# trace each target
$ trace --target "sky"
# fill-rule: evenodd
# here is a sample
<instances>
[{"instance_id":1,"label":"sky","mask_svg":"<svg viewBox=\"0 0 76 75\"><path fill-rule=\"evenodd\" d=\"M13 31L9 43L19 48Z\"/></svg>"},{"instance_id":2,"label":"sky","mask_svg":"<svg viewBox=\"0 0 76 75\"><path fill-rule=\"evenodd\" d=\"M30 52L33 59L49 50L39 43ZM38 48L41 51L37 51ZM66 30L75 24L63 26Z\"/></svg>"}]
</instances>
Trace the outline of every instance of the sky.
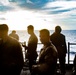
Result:
<instances>
[{"instance_id":1,"label":"sky","mask_svg":"<svg viewBox=\"0 0 76 75\"><path fill-rule=\"evenodd\" d=\"M28 25L33 25L35 30L39 30L45 28L50 30L54 30L55 26L59 25L64 30L75 30L76 28L76 0L0 0L0 22L1 24L5 23L9 26L9 30L26 30Z\"/></svg>"}]
</instances>

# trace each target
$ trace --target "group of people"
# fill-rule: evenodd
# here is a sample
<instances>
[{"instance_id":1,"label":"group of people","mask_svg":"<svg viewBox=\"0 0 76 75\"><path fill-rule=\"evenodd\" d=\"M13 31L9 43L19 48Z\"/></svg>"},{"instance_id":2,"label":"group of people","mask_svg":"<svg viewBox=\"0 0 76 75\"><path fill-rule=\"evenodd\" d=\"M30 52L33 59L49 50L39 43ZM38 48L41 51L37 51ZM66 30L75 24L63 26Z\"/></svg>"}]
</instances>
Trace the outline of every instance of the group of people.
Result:
<instances>
[{"instance_id":1,"label":"group of people","mask_svg":"<svg viewBox=\"0 0 76 75\"><path fill-rule=\"evenodd\" d=\"M38 38L37 37L34 32L34 28L33 25L29 25L27 28L27 31L29 35L30 33L29 41L28 39L28 44L27 46L22 44L23 48L24 46L26 53L25 51L26 58L24 58L29 60L29 67L31 75L54 75L54 74L56 70L57 63L57 59L59 59L60 68L61 72L62 75L65 75L66 71L65 66L65 59L67 51L66 42L65 34L64 36L61 32L62 30L60 26L56 26L55 29L55 31L51 36L50 33L48 29L42 29L39 31L39 35L41 43L43 44L43 48L40 50L39 57L38 61L36 61L38 56L37 51ZM2 74L3 75L5 74L10 75L20 75L21 70L23 69L24 63L23 57L22 48L18 40L19 40L19 37L17 36L18 39L11 38L13 37L10 35L8 35L9 28L7 24L1 24L0 27L0 66L1 70L0 71ZM15 30L14 33L16 33Z\"/></svg>"}]
</instances>

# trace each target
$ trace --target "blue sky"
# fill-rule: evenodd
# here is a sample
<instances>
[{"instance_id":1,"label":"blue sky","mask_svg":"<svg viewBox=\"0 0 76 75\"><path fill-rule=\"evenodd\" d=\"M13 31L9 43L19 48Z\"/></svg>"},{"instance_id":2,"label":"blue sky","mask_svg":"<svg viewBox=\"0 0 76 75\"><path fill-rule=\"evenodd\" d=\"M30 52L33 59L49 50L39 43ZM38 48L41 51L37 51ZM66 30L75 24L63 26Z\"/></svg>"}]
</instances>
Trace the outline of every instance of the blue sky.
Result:
<instances>
[{"instance_id":1,"label":"blue sky","mask_svg":"<svg viewBox=\"0 0 76 75\"><path fill-rule=\"evenodd\" d=\"M20 30L24 30L28 28L26 27L30 24L34 25L36 31L37 30L42 29L42 28L46 28L50 30L54 29L56 25L60 25L64 31L64 29L67 30L71 30L69 29L73 30L76 29L76 0L0 0L0 23L4 23L8 24L8 25L11 31L13 29Z\"/></svg>"}]
</instances>

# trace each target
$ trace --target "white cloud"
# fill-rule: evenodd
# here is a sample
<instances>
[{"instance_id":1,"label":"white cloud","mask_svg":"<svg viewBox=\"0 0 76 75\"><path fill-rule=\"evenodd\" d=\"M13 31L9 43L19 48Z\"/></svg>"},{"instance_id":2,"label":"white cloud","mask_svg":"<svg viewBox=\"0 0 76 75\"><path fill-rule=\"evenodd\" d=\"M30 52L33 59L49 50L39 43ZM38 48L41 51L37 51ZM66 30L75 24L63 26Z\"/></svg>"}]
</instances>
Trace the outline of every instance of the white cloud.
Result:
<instances>
[{"instance_id":1,"label":"white cloud","mask_svg":"<svg viewBox=\"0 0 76 75\"><path fill-rule=\"evenodd\" d=\"M46 14L52 16L53 19L63 19L64 17L64 19L69 17L71 14L75 14L76 12L76 1L57 1L53 2L49 2L42 8L46 8L47 9L42 11L48 13ZM72 9L72 10L68 12L64 12L59 14L50 14L51 11L56 10L54 11L59 10L57 11L61 10L65 10L63 9ZM50 9L51 7L60 7L56 9ZM51 17L50 16L50 18L51 18ZM48 8L49 8L49 9L48 9Z\"/></svg>"},{"instance_id":2,"label":"white cloud","mask_svg":"<svg viewBox=\"0 0 76 75\"><path fill-rule=\"evenodd\" d=\"M10 29L16 29L25 30L27 27L27 25L32 24L34 25L36 29L40 29L44 28L51 29L55 29L53 28L57 25L62 25L63 29L69 29L68 25L70 24L74 24L75 22L73 19L72 22L69 23L69 17L71 21L72 16L71 15L71 14L75 15L74 14L76 15L76 9L73 8L76 8L76 1L62 1L62 0L60 1L50 2L46 4L43 8L46 8L46 10L41 10L37 9L33 10L35 9L32 10L20 8L21 7L17 6L17 3L10 2L9 4L8 0L0 0L0 3L5 5L8 6L15 8L13 9L15 10L7 11L4 15L4 13L0 15L0 18L3 19L5 18L5 20L0 20L0 23L7 23L9 25ZM74 9L68 12L65 11L65 12L58 14L49 14L49 12L53 10L58 10L68 9L72 8ZM54 9L50 9L52 7L62 7L60 8ZM29 0L26 2L30 3L30 0ZM67 21L64 23L64 22L66 19ZM47 9L48 7L49 9Z\"/></svg>"},{"instance_id":3,"label":"white cloud","mask_svg":"<svg viewBox=\"0 0 76 75\"><path fill-rule=\"evenodd\" d=\"M0 4L1 3L4 5L9 5L9 3L10 5L9 0L0 0Z\"/></svg>"},{"instance_id":4,"label":"white cloud","mask_svg":"<svg viewBox=\"0 0 76 75\"><path fill-rule=\"evenodd\" d=\"M28 0L26 0L27 3L34 4L32 1Z\"/></svg>"},{"instance_id":5,"label":"white cloud","mask_svg":"<svg viewBox=\"0 0 76 75\"><path fill-rule=\"evenodd\" d=\"M75 8L76 6L76 1L56 1L54 2L49 2L42 8L46 8L55 7L61 7L63 8L59 8L57 9L62 9Z\"/></svg>"}]
</instances>

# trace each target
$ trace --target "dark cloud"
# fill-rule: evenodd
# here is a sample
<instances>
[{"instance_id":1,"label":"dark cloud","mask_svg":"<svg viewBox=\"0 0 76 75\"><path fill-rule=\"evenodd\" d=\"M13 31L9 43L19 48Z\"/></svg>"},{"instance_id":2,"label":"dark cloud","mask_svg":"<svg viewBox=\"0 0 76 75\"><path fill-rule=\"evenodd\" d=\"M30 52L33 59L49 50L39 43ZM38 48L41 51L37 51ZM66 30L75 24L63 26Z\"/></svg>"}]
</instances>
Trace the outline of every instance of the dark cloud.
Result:
<instances>
[{"instance_id":1,"label":"dark cloud","mask_svg":"<svg viewBox=\"0 0 76 75\"><path fill-rule=\"evenodd\" d=\"M49 10L49 9L53 10L58 9L63 7L51 7L49 8L43 8L40 10Z\"/></svg>"},{"instance_id":2,"label":"dark cloud","mask_svg":"<svg viewBox=\"0 0 76 75\"><path fill-rule=\"evenodd\" d=\"M9 6L7 6L1 5L0 8L0 12L2 12L14 9L15 8L13 8Z\"/></svg>"},{"instance_id":3,"label":"dark cloud","mask_svg":"<svg viewBox=\"0 0 76 75\"><path fill-rule=\"evenodd\" d=\"M29 0L33 3L26 3L26 2L18 5L21 7L26 7L30 9L41 9L41 7L42 7L49 1L43 0L45 1L39 0Z\"/></svg>"},{"instance_id":4,"label":"dark cloud","mask_svg":"<svg viewBox=\"0 0 76 75\"><path fill-rule=\"evenodd\" d=\"M9 0L9 2L16 2L20 0L18 0Z\"/></svg>"},{"instance_id":5,"label":"dark cloud","mask_svg":"<svg viewBox=\"0 0 76 75\"><path fill-rule=\"evenodd\" d=\"M54 10L53 12L53 10L48 13L53 14L61 14L62 13L71 11L76 9L76 8L69 8L71 9L66 9L62 10L64 9L60 10Z\"/></svg>"},{"instance_id":6,"label":"dark cloud","mask_svg":"<svg viewBox=\"0 0 76 75\"><path fill-rule=\"evenodd\" d=\"M48 1L49 3L49 0L29 0L31 2L28 2L28 0L13 0L9 0L9 2L15 2L16 3L17 1L17 5L20 7L31 9L39 9L44 6Z\"/></svg>"}]
</instances>

